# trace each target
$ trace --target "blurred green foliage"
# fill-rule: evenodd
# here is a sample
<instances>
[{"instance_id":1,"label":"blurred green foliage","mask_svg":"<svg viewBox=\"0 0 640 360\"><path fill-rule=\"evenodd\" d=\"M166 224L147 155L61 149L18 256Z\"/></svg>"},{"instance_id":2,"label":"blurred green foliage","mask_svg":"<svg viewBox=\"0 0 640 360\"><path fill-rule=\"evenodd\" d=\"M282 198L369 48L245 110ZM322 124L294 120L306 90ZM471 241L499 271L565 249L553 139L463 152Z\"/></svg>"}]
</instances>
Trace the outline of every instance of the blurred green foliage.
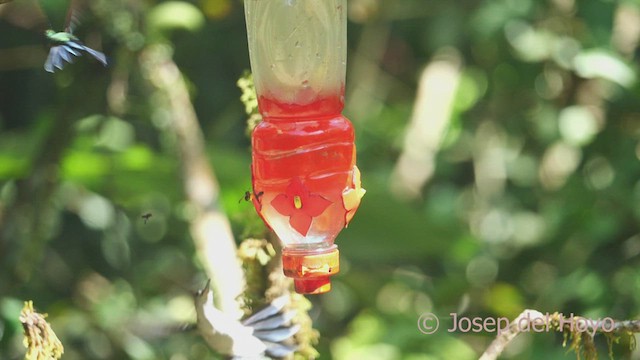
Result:
<instances>
[{"instance_id":1,"label":"blurred green foliage","mask_svg":"<svg viewBox=\"0 0 640 360\"><path fill-rule=\"evenodd\" d=\"M358 161L367 194L355 219L338 237L343 266L331 293L313 298L311 315L322 337L318 348L323 359L474 359L488 346L495 333L447 333L452 311L469 316L515 317L526 308L592 317L636 318L640 312L640 98L638 59L640 5L637 1L509 0L456 1L414 0L349 0L349 60L345 114L353 120L357 133ZM194 332L174 332L171 326L195 319L190 293L205 283L187 227L193 213L183 198L175 140L161 108L162 100L143 77L138 56L148 44L165 43L173 48L175 60L186 78L222 191L222 201L238 239L265 234L250 203L237 202L250 187L250 143L245 133L247 116L236 83L249 66L242 2L235 0L164 1L96 0L77 34L89 45L103 50L112 62L106 69L85 56L53 76L42 69L46 54L40 33L43 17L25 0L0 6L0 341L0 359L21 359L24 351L18 314L24 300L35 300L66 347L64 359L195 359L216 358ZM434 170L414 197L401 196L403 184L395 176L399 157L415 144L404 144L423 68L443 55L460 61L458 79L440 139L432 149ZM523 334L504 354L504 358L555 359L575 357L562 347L561 334ZM67 1L44 1L41 8L55 27L62 27ZM432 335L421 334L415 323L424 311L440 315L441 330ZM616 358L632 357L628 337L612 347ZM601 356L607 357L606 339L595 339ZM154 214L146 225L140 215Z\"/></svg>"}]
</instances>

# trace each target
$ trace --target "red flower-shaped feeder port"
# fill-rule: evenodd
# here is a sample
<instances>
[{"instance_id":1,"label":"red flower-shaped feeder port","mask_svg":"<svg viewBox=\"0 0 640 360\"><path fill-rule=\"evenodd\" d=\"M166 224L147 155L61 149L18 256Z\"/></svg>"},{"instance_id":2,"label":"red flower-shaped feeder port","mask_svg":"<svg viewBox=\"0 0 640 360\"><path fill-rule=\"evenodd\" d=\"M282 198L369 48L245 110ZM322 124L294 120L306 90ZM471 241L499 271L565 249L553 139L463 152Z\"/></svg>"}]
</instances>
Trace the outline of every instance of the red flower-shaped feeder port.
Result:
<instances>
[{"instance_id":1,"label":"red flower-shaped feeder port","mask_svg":"<svg viewBox=\"0 0 640 360\"><path fill-rule=\"evenodd\" d=\"M311 194L298 177L294 177L288 186L285 193L280 194L273 199L271 204L276 211L285 216L289 216L289 224L299 233L303 236L307 235L313 219L323 213L324 211L332 202L317 194Z\"/></svg>"}]
</instances>

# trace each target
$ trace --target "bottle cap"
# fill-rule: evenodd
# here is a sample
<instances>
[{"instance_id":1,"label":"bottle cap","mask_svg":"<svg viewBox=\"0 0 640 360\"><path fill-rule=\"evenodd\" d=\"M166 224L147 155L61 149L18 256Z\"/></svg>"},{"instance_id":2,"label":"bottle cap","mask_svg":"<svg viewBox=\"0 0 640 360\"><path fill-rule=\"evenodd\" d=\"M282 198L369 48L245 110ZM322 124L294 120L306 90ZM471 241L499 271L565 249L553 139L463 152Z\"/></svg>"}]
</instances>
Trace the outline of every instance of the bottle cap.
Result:
<instances>
[{"instance_id":1,"label":"bottle cap","mask_svg":"<svg viewBox=\"0 0 640 360\"><path fill-rule=\"evenodd\" d=\"M305 251L283 251L283 268L285 276L293 278L296 292L303 294L319 294L328 292L331 289L330 276L337 274L339 271L339 251L335 245L328 249Z\"/></svg>"},{"instance_id":2,"label":"bottle cap","mask_svg":"<svg viewBox=\"0 0 640 360\"><path fill-rule=\"evenodd\" d=\"M329 276L321 276L323 277L309 278L300 278L294 279L294 283L295 291L300 294L320 294L328 292L331 290L331 282Z\"/></svg>"}]
</instances>

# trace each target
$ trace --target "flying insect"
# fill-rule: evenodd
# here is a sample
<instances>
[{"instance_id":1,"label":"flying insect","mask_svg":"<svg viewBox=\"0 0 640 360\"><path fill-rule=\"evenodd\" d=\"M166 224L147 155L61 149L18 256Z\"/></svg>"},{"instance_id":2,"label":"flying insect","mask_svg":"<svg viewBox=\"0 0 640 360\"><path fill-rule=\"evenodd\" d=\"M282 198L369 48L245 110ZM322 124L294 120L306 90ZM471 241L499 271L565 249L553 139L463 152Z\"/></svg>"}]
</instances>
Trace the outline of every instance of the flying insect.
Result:
<instances>
[{"instance_id":1,"label":"flying insect","mask_svg":"<svg viewBox=\"0 0 640 360\"><path fill-rule=\"evenodd\" d=\"M247 201L252 201L254 197L257 200L261 199L260 198L264 193L265 192L261 191L257 193L253 193L249 191L245 191L245 192L242 198L240 199L239 199L238 203L242 202L243 200L249 202Z\"/></svg>"},{"instance_id":2,"label":"flying insect","mask_svg":"<svg viewBox=\"0 0 640 360\"><path fill-rule=\"evenodd\" d=\"M144 223L145 225L152 216L152 213L146 213L140 217L144 219Z\"/></svg>"}]
</instances>

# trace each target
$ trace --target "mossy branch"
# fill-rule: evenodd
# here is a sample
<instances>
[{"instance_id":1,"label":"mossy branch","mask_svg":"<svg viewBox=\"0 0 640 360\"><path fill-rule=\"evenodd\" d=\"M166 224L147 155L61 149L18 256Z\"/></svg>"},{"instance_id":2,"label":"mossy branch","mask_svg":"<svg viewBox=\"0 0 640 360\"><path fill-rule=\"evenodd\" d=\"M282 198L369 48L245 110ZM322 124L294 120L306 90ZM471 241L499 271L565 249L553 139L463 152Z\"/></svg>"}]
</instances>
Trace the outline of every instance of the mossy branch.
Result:
<instances>
[{"instance_id":1,"label":"mossy branch","mask_svg":"<svg viewBox=\"0 0 640 360\"><path fill-rule=\"evenodd\" d=\"M247 71L237 80L237 85L241 90L242 93L240 99L244 105L246 114L248 115L246 132L247 136L250 136L254 128L262 121L262 117L258 110L258 101L252 74Z\"/></svg>"},{"instance_id":2,"label":"mossy branch","mask_svg":"<svg viewBox=\"0 0 640 360\"><path fill-rule=\"evenodd\" d=\"M26 301L20 315L19 319L23 327L24 333L24 344L27 348L27 352L25 356L25 360L56 360L61 358L64 352L64 348L62 344L51 327L46 320L47 314L41 314L34 311L33 301Z\"/></svg>"},{"instance_id":3,"label":"mossy branch","mask_svg":"<svg viewBox=\"0 0 640 360\"><path fill-rule=\"evenodd\" d=\"M632 335L640 332L640 320L614 320L610 318L592 319L571 314L567 318L563 313L543 314L536 310L527 309L512 321L506 330L500 331L498 335L492 342L479 359L484 360L494 360L498 358L510 342L522 332L531 332L531 327L533 326L563 333L564 337L563 346L567 346L576 353L577 358L581 359L583 355L587 360L599 359L594 340L596 334L606 335L609 348L609 357L613 359L612 345L620 340L621 336L630 336L632 348L635 348L635 339Z\"/></svg>"}]
</instances>

